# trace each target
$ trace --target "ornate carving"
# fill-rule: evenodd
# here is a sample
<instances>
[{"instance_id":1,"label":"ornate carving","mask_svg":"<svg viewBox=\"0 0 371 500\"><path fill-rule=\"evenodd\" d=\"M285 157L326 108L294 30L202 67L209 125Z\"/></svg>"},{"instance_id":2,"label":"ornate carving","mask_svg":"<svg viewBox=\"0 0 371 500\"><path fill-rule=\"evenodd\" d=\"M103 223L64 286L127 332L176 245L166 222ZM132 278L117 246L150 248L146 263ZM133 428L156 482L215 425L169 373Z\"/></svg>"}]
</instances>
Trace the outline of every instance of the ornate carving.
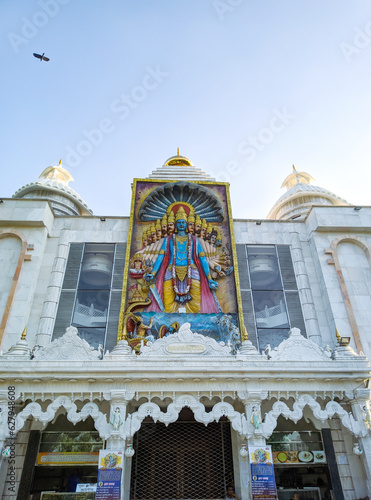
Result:
<instances>
[{"instance_id":1,"label":"ornate carving","mask_svg":"<svg viewBox=\"0 0 371 500\"><path fill-rule=\"evenodd\" d=\"M311 396L307 394L303 394L294 402L292 411L283 401L278 401L273 404L272 410L267 413L264 422L261 426L263 431L263 435L266 439L270 437L277 424L277 418L281 415L297 423L303 416L303 410L305 406L309 406L313 412L314 417L324 422L333 417L336 413L340 418L343 426L356 436L364 436L368 433L364 426L354 419L353 415L348 413L338 402L333 401L329 401L326 405L324 409L322 409L319 403Z\"/></svg>"},{"instance_id":2,"label":"ornate carving","mask_svg":"<svg viewBox=\"0 0 371 500\"><path fill-rule=\"evenodd\" d=\"M26 339L22 337L21 339L17 341L15 345L11 346L11 348L2 356L5 358L11 358L16 356L18 357L22 357L25 359L30 359L31 355L31 351L28 344Z\"/></svg>"},{"instance_id":3,"label":"ornate carving","mask_svg":"<svg viewBox=\"0 0 371 500\"><path fill-rule=\"evenodd\" d=\"M238 351L237 352L237 359L241 357L249 357L249 360L253 360L251 359L262 361L260 360L265 360L268 358L264 355L259 353L259 352L250 340L244 340L241 345Z\"/></svg>"},{"instance_id":4,"label":"ornate carving","mask_svg":"<svg viewBox=\"0 0 371 500\"><path fill-rule=\"evenodd\" d=\"M66 329L65 333L61 338L56 339L47 346L36 351L33 358L38 361L51 360L67 360L71 361L76 360L95 360L102 359L103 355L103 351L102 346L97 350L90 346L87 341L79 337L77 328L71 326Z\"/></svg>"},{"instance_id":5,"label":"ornate carving","mask_svg":"<svg viewBox=\"0 0 371 500\"><path fill-rule=\"evenodd\" d=\"M120 357L124 357L131 356L136 353L133 351L126 340L120 340L109 354L106 353L105 358L104 356L104 361L112 361Z\"/></svg>"},{"instance_id":6,"label":"ornate carving","mask_svg":"<svg viewBox=\"0 0 371 500\"><path fill-rule=\"evenodd\" d=\"M348 345L346 346L337 346L334 350L332 356L334 360L339 361L350 361L354 362L355 361L364 361L367 359L364 355L362 351L360 355L359 355Z\"/></svg>"},{"instance_id":7,"label":"ornate carving","mask_svg":"<svg viewBox=\"0 0 371 500\"><path fill-rule=\"evenodd\" d=\"M289 338L281 342L277 348L271 350L269 344L265 350L265 354L271 359L275 361L312 361L331 362L328 356L321 347L310 340L301 335L299 328L292 328L289 332Z\"/></svg>"},{"instance_id":8,"label":"ornate carving","mask_svg":"<svg viewBox=\"0 0 371 500\"><path fill-rule=\"evenodd\" d=\"M190 355L227 356L231 356L231 348L222 342L220 344L213 339L191 331L190 327L190 323L185 323L180 327L179 332L157 340L153 344L149 343L141 348L141 356L158 356L165 355L169 356Z\"/></svg>"},{"instance_id":9,"label":"ornate carving","mask_svg":"<svg viewBox=\"0 0 371 500\"><path fill-rule=\"evenodd\" d=\"M67 419L74 424L86 419L89 415L94 419L95 427L99 433L101 438L106 439L110 436L111 430L111 426L107 421L106 417L99 409L98 405L92 402L90 402L84 405L80 412L77 412L77 408L76 404L72 402L70 396L62 395L49 404L45 412L42 409L40 404L36 402L29 403L16 417L16 432L23 428L24 424L28 417L32 415L34 419L39 421L45 425L53 420L58 409L62 406L67 410Z\"/></svg>"},{"instance_id":10,"label":"ornate carving","mask_svg":"<svg viewBox=\"0 0 371 500\"><path fill-rule=\"evenodd\" d=\"M128 416L124 426L127 433L125 438L132 436L140 429L142 421L149 415L155 422L159 421L167 425L178 420L179 414L183 407L189 407L193 412L196 421L207 425L214 421L218 421L223 415L230 420L232 428L241 434L246 423L246 417L233 409L231 404L224 402L220 402L215 405L210 412L206 412L204 405L193 396L188 394L184 394L177 397L175 401L168 406L166 413L161 411L160 407L156 404L152 402L148 402L143 404L139 407L138 411Z\"/></svg>"}]
</instances>

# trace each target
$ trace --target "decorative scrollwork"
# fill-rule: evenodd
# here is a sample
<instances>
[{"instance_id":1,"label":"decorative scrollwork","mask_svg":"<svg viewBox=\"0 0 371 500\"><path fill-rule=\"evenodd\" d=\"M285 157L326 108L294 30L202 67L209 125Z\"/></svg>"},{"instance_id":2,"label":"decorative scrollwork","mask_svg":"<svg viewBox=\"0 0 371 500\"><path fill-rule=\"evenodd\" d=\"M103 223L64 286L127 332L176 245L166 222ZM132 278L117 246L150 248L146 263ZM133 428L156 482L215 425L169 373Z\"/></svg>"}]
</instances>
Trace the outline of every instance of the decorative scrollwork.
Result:
<instances>
[{"instance_id":1,"label":"decorative scrollwork","mask_svg":"<svg viewBox=\"0 0 371 500\"><path fill-rule=\"evenodd\" d=\"M53 402L49 404L45 412L42 409L41 405L36 402L29 403L16 417L16 432L22 429L27 418L31 416L45 425L53 420L57 411L60 407L64 407L67 412L67 419L74 424L86 419L89 415L93 418L95 427L102 439L106 439L110 436L111 430L105 415L100 411L97 404L90 402L85 404L78 413L76 404L72 402L71 398L63 395L56 398Z\"/></svg>"},{"instance_id":2,"label":"decorative scrollwork","mask_svg":"<svg viewBox=\"0 0 371 500\"><path fill-rule=\"evenodd\" d=\"M334 401L329 401L326 405L324 409L322 409L319 403L311 396L307 394L303 394L294 402L292 411L283 401L278 401L274 403L271 411L266 414L265 421L261 426L263 431L263 436L268 439L277 425L277 418L281 415L297 423L303 416L303 409L307 406L311 407L314 417L324 422L327 420L332 418L336 413L340 418L343 426L356 436L361 437L365 436L367 432L359 422L354 419L353 415L348 413L340 404Z\"/></svg>"}]
</instances>

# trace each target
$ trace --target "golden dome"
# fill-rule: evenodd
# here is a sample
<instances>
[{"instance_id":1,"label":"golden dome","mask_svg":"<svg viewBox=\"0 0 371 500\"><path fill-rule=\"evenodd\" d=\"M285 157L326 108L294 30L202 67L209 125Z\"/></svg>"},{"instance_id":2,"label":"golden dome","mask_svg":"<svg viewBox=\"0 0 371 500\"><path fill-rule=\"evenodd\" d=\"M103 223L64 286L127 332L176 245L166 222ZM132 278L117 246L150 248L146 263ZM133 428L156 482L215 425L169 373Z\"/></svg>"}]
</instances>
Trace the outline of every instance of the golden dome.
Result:
<instances>
[{"instance_id":1,"label":"golden dome","mask_svg":"<svg viewBox=\"0 0 371 500\"><path fill-rule=\"evenodd\" d=\"M177 155L168 158L164 164L164 166L194 166L192 162L186 157L179 155L179 147L177 150Z\"/></svg>"}]
</instances>

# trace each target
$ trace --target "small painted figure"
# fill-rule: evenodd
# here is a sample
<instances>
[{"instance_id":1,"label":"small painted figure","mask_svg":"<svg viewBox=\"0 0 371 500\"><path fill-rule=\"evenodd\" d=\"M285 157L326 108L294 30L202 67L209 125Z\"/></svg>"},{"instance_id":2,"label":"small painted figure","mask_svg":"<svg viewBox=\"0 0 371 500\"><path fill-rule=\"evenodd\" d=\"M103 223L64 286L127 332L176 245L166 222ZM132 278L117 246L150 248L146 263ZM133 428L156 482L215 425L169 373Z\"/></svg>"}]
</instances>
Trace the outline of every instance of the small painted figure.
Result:
<instances>
[{"instance_id":1,"label":"small painted figure","mask_svg":"<svg viewBox=\"0 0 371 500\"><path fill-rule=\"evenodd\" d=\"M255 429L259 429L260 427L261 422L260 409L258 406L253 406L252 410L252 414L250 422L254 425Z\"/></svg>"},{"instance_id":2,"label":"small painted figure","mask_svg":"<svg viewBox=\"0 0 371 500\"><path fill-rule=\"evenodd\" d=\"M116 408L110 422L114 429L115 430L117 431L123 423L121 416L120 408L118 407L116 407Z\"/></svg>"}]
</instances>

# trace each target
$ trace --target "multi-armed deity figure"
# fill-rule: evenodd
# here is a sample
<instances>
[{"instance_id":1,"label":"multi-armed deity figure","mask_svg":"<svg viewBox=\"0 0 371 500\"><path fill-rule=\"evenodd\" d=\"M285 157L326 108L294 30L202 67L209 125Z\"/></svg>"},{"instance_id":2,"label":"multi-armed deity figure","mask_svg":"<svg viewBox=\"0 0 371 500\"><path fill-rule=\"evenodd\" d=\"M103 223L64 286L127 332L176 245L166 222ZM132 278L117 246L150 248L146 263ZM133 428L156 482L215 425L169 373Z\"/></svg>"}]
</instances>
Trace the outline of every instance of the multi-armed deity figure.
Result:
<instances>
[{"instance_id":1,"label":"multi-armed deity figure","mask_svg":"<svg viewBox=\"0 0 371 500\"><path fill-rule=\"evenodd\" d=\"M158 311L162 309L166 312L178 312L180 307L188 313L216 313L221 312L214 292L219 284L211 278L210 267L203 248L198 238L188 232L187 215L184 209L181 205L175 214L175 232L164 238L151 272L145 275L145 279L149 282L155 281L156 291L151 287L155 299L146 311Z\"/></svg>"}]
</instances>

